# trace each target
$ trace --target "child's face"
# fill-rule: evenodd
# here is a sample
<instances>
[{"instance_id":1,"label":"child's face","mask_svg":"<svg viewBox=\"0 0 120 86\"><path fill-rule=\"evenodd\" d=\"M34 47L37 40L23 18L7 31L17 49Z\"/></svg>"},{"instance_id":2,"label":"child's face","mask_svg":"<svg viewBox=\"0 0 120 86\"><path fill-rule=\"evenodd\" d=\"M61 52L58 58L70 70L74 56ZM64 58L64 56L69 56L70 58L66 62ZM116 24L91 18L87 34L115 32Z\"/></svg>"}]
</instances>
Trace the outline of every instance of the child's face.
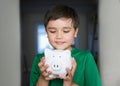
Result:
<instances>
[{"instance_id":1,"label":"child's face","mask_svg":"<svg viewBox=\"0 0 120 86\"><path fill-rule=\"evenodd\" d=\"M72 20L70 17L69 19L63 18L59 18L61 19L54 20L50 20L47 25L46 29L48 36L49 41L52 46L56 49L60 49L64 50L69 49L70 51L72 43L74 39L74 37L76 37L78 30L78 29L75 30L74 26L73 28Z\"/></svg>"}]
</instances>

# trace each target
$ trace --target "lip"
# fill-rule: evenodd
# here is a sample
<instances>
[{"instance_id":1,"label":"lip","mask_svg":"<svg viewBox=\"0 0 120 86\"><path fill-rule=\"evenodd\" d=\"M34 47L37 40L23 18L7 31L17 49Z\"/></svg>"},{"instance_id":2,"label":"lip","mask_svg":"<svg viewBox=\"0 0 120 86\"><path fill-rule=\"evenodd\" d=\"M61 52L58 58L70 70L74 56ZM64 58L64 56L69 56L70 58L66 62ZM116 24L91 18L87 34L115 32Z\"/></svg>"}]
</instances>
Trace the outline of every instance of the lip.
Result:
<instances>
[{"instance_id":1,"label":"lip","mask_svg":"<svg viewBox=\"0 0 120 86\"><path fill-rule=\"evenodd\" d=\"M58 45L62 45L66 42L60 41L56 41L55 43Z\"/></svg>"}]
</instances>

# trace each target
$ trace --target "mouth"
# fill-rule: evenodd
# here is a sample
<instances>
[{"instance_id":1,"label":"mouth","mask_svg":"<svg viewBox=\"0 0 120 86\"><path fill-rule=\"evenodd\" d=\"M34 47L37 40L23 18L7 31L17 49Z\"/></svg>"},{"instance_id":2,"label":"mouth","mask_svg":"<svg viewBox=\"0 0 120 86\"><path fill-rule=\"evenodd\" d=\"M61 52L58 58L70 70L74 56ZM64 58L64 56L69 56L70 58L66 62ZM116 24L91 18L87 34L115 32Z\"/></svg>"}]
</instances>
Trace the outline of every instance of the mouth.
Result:
<instances>
[{"instance_id":1,"label":"mouth","mask_svg":"<svg viewBox=\"0 0 120 86\"><path fill-rule=\"evenodd\" d=\"M55 43L58 45L62 45L66 42L60 41L56 41Z\"/></svg>"}]
</instances>

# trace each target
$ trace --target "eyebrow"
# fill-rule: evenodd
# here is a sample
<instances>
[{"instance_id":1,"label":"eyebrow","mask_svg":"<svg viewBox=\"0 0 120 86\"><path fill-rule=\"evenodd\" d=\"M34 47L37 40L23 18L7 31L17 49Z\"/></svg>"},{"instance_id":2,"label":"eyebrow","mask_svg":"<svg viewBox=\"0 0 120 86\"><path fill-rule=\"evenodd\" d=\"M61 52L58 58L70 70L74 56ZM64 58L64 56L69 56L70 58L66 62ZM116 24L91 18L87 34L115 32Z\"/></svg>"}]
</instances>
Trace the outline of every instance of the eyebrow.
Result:
<instances>
[{"instance_id":1,"label":"eyebrow","mask_svg":"<svg viewBox=\"0 0 120 86\"><path fill-rule=\"evenodd\" d=\"M71 29L71 27L63 27L63 29Z\"/></svg>"},{"instance_id":2,"label":"eyebrow","mask_svg":"<svg viewBox=\"0 0 120 86\"><path fill-rule=\"evenodd\" d=\"M54 27L49 27L46 29L57 29Z\"/></svg>"},{"instance_id":3,"label":"eyebrow","mask_svg":"<svg viewBox=\"0 0 120 86\"><path fill-rule=\"evenodd\" d=\"M58 28L54 27L49 27L46 29L51 30L56 30ZM62 29L64 30L65 29L73 29L70 27L63 27Z\"/></svg>"}]
</instances>

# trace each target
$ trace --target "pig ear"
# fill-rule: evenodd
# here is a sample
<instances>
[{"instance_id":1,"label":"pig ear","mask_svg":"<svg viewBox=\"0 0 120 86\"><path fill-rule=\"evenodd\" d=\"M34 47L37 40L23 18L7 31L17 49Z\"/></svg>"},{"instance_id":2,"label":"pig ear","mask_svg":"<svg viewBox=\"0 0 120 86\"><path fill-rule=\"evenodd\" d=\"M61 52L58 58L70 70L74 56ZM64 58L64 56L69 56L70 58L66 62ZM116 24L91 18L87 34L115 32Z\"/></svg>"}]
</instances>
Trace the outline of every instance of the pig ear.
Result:
<instances>
[{"instance_id":1,"label":"pig ear","mask_svg":"<svg viewBox=\"0 0 120 86\"><path fill-rule=\"evenodd\" d=\"M65 50L64 52L70 54L71 52L69 50Z\"/></svg>"},{"instance_id":2,"label":"pig ear","mask_svg":"<svg viewBox=\"0 0 120 86\"><path fill-rule=\"evenodd\" d=\"M45 49L44 53L46 57L49 57L52 52L53 51L49 49Z\"/></svg>"},{"instance_id":3,"label":"pig ear","mask_svg":"<svg viewBox=\"0 0 120 86\"><path fill-rule=\"evenodd\" d=\"M69 50L65 50L64 52L66 56L67 54L67 57L71 57L71 52Z\"/></svg>"}]
</instances>

